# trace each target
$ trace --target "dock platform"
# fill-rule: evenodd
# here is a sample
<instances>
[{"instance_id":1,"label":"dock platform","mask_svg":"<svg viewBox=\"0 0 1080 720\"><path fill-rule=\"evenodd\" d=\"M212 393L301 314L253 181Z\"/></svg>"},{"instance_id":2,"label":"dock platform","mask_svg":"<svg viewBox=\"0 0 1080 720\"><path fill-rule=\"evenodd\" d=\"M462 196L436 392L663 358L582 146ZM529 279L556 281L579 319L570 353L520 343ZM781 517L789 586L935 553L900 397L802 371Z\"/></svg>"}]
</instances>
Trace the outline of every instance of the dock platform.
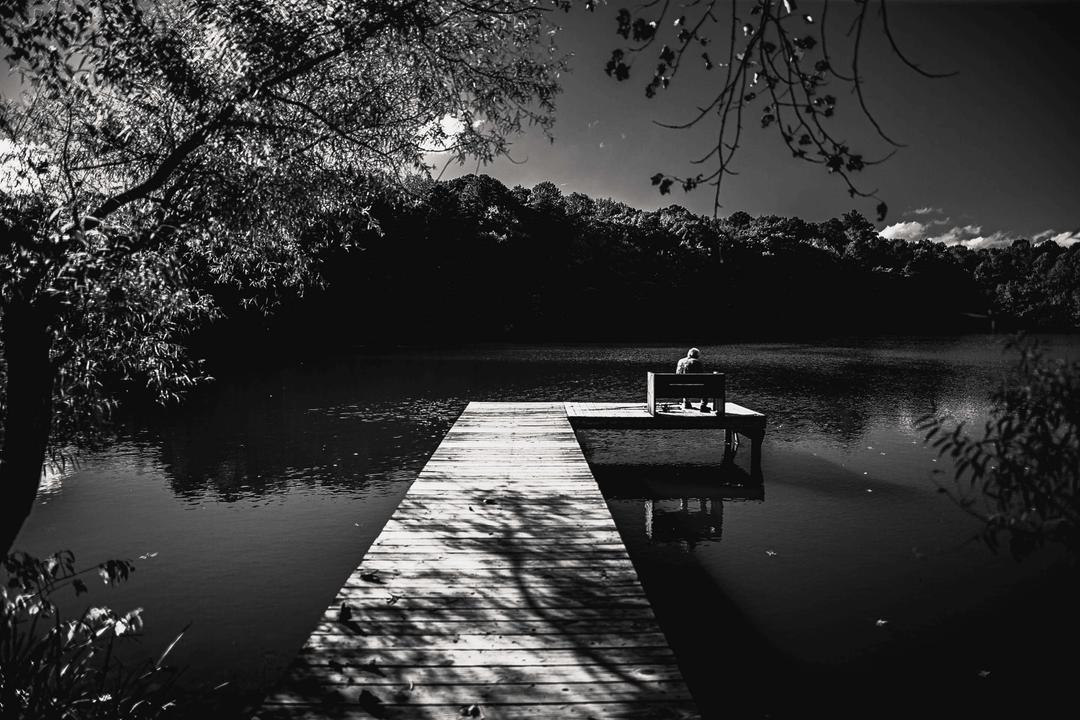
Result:
<instances>
[{"instance_id":1,"label":"dock platform","mask_svg":"<svg viewBox=\"0 0 1080 720\"><path fill-rule=\"evenodd\" d=\"M659 720L700 717L577 440L571 422L591 426L624 410L583 403L471 403L446 435L359 566L344 584L276 691L269 696L257 716L263 720L283 718L654 718ZM685 419L698 427L718 419L701 416ZM624 420L642 422L627 406Z\"/></svg>"},{"instance_id":2,"label":"dock platform","mask_svg":"<svg viewBox=\"0 0 1080 720\"><path fill-rule=\"evenodd\" d=\"M566 402L565 406L567 415L573 427L582 429L597 428L651 430L680 429L724 429L727 449L733 450L733 434L745 435L751 442L751 453L750 472L753 477L761 479L761 448L766 428L766 415L731 402L726 402L724 412L701 412L696 409L685 409L678 403L659 403L656 414L650 414L642 402L611 403L607 402Z\"/></svg>"}]
</instances>

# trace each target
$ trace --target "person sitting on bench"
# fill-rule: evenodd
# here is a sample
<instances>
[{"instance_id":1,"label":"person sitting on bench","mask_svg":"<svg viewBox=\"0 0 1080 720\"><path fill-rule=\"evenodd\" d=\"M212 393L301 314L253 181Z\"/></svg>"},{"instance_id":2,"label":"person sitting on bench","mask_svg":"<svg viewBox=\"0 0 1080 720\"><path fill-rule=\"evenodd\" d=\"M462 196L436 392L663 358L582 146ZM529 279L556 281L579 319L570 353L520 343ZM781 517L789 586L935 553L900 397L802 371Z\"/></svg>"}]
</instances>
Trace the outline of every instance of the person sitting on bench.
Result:
<instances>
[{"instance_id":1,"label":"person sitting on bench","mask_svg":"<svg viewBox=\"0 0 1080 720\"><path fill-rule=\"evenodd\" d=\"M688 351L686 356L678 360L676 368L676 374L701 373L706 372L704 363L700 358L700 352L698 348L692 347ZM700 412L707 412L710 410L707 398L701 398ZM692 409L692 401L688 398L683 398L683 405L684 409Z\"/></svg>"}]
</instances>

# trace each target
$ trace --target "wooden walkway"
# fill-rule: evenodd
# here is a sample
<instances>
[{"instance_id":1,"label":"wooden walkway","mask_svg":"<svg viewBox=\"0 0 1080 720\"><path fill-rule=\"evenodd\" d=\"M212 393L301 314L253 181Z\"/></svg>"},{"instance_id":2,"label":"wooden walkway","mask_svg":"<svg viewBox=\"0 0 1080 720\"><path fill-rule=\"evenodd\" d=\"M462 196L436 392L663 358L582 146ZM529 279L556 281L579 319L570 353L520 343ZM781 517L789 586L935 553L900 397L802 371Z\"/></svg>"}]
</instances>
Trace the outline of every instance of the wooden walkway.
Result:
<instances>
[{"instance_id":1,"label":"wooden walkway","mask_svg":"<svg viewBox=\"0 0 1080 720\"><path fill-rule=\"evenodd\" d=\"M697 711L574 434L564 403L472 403L455 423L301 651L278 691L270 696L256 717L264 718L697 718Z\"/></svg>"}]
</instances>

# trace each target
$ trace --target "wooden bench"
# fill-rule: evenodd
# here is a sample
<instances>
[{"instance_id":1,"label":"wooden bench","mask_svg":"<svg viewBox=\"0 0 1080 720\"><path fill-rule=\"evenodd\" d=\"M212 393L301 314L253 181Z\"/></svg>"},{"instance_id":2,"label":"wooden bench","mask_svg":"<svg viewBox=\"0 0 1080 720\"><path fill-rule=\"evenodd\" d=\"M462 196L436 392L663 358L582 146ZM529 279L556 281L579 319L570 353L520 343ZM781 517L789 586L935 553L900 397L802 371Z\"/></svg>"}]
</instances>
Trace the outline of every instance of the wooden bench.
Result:
<instances>
[{"instance_id":1,"label":"wooden bench","mask_svg":"<svg viewBox=\"0 0 1080 720\"><path fill-rule=\"evenodd\" d=\"M656 402L658 398L685 398L696 400L711 398L714 411L719 417L724 414L726 400L725 377L724 373L690 373L684 374L647 372L647 391L646 410L651 415L656 416Z\"/></svg>"}]
</instances>

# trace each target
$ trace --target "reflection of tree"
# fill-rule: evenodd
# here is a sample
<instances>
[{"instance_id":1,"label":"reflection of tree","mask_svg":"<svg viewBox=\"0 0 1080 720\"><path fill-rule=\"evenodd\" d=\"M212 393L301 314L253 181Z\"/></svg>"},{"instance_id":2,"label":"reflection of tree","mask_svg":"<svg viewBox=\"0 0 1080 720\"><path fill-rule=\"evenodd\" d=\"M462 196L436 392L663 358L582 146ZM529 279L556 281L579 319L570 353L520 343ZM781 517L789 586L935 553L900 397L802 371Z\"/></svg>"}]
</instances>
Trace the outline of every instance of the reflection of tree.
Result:
<instances>
[{"instance_id":1,"label":"reflection of tree","mask_svg":"<svg viewBox=\"0 0 1080 720\"><path fill-rule=\"evenodd\" d=\"M333 407L305 407L304 396L275 403L268 396L260 403L245 391L161 427L159 438L161 459L174 493L186 499L212 493L219 500L229 501L285 492L291 486L300 485L338 491L414 477L457 413L458 406L455 400L397 401L370 400Z\"/></svg>"}]
</instances>

